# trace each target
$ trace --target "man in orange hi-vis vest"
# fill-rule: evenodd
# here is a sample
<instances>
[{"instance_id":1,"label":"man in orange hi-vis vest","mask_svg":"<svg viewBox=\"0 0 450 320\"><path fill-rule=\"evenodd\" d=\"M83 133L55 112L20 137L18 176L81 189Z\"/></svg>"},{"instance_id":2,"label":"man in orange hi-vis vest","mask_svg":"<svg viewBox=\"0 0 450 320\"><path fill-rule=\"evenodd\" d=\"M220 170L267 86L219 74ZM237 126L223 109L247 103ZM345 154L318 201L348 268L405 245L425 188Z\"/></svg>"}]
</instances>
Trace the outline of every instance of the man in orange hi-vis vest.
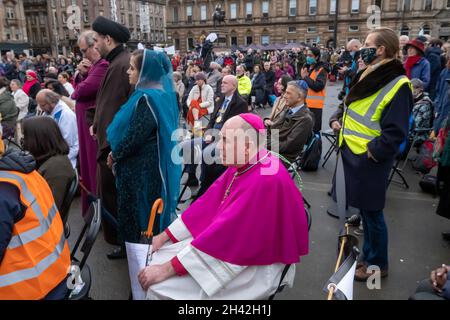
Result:
<instances>
[{"instance_id":1,"label":"man in orange hi-vis vest","mask_svg":"<svg viewBox=\"0 0 450 320\"><path fill-rule=\"evenodd\" d=\"M70 256L68 244L65 238L63 225L49 186L42 176L35 170L35 159L27 153L9 150L5 152L2 140L0 139L0 296L0 300L37 300L41 299L54 300L64 299L68 290L66 281L70 265Z\"/></svg>"},{"instance_id":2,"label":"man in orange hi-vis vest","mask_svg":"<svg viewBox=\"0 0 450 320\"><path fill-rule=\"evenodd\" d=\"M301 78L307 83L309 88L307 95L306 103L308 107L314 115L315 120L314 133L320 133L322 126L322 115L326 94L326 90L327 72L326 68L320 60L320 49L313 47L307 51L306 64L301 71Z\"/></svg>"}]
</instances>

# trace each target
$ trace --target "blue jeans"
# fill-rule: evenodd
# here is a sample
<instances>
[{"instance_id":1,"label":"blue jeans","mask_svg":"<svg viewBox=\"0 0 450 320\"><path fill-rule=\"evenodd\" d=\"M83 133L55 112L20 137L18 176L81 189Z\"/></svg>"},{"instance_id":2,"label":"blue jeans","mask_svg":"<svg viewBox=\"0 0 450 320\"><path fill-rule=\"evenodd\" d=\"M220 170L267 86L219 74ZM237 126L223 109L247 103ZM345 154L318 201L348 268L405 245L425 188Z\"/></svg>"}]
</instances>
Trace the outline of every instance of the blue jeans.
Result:
<instances>
[{"instance_id":1,"label":"blue jeans","mask_svg":"<svg viewBox=\"0 0 450 320\"><path fill-rule=\"evenodd\" d=\"M371 211L361 210L361 214L364 231L363 260L369 264L367 265L376 265L382 270L388 270L388 232L384 217L383 211Z\"/></svg>"}]
</instances>

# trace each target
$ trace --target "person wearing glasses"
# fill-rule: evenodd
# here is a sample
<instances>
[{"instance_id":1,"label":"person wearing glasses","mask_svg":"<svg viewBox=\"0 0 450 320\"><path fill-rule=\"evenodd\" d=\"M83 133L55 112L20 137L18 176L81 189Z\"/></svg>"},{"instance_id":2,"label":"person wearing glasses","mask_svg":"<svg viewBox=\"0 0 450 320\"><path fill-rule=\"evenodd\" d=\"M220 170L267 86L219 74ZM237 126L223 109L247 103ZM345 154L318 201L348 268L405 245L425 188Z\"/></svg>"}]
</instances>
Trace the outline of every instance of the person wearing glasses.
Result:
<instances>
[{"instance_id":1,"label":"person wearing glasses","mask_svg":"<svg viewBox=\"0 0 450 320\"><path fill-rule=\"evenodd\" d=\"M97 149L97 143L91 135L89 129L92 125L95 112L96 98L99 88L108 68L109 64L106 60L101 58L100 54L94 47L94 31L87 31L81 34L78 44L83 55L83 59L79 65L74 78L74 92L71 97L76 103L75 111L77 120L79 143L80 150L79 151L80 174L84 184L89 191L96 192L96 171L97 163L96 159ZM88 208L87 194L82 193L82 212L85 213Z\"/></svg>"}]
</instances>

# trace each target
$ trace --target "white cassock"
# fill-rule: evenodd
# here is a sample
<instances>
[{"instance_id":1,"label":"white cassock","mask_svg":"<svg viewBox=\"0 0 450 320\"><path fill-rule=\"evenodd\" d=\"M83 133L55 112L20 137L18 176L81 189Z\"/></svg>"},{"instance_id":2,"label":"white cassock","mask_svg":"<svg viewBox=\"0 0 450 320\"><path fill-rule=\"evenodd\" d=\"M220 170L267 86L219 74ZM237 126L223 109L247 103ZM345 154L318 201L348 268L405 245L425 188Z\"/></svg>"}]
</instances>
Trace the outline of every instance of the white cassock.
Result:
<instances>
[{"instance_id":1,"label":"white cassock","mask_svg":"<svg viewBox=\"0 0 450 320\"><path fill-rule=\"evenodd\" d=\"M147 299L152 300L170 299L181 300L257 300L266 299L276 291L285 265L280 263L266 266L241 266L228 263L217 259L191 246L192 236L181 219L177 219L168 228L171 233L180 242L174 243L168 242L161 249L154 253L150 266L166 263L176 256L188 273L184 276L175 276L150 287L147 293ZM291 265L282 283L292 288L295 276L295 265Z\"/></svg>"}]
</instances>

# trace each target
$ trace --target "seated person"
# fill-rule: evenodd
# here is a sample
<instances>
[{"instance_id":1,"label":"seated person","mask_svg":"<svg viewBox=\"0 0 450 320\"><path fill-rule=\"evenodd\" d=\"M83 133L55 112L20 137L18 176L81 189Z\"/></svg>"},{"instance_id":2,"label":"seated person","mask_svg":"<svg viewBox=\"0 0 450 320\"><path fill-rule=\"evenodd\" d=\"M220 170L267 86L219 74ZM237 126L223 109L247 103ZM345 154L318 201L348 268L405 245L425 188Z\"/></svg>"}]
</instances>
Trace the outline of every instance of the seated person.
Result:
<instances>
[{"instance_id":1,"label":"seated person","mask_svg":"<svg viewBox=\"0 0 450 320\"><path fill-rule=\"evenodd\" d=\"M433 103L427 92L424 91L424 86L422 81L418 79L412 79L411 82L413 88L414 106L412 112L413 120L413 124L412 129L427 129L432 128L433 124ZM417 133L418 137L417 144L414 146L416 147L420 146L424 141L428 139L431 130Z\"/></svg>"},{"instance_id":2,"label":"seated person","mask_svg":"<svg viewBox=\"0 0 450 320\"><path fill-rule=\"evenodd\" d=\"M164 232L153 239L154 254L150 265L141 271L138 278L149 299L266 299L277 289L282 272L287 265L298 263L301 257L308 253L308 234L307 219L301 193L278 158L270 154L264 146L266 138L263 122L257 115L245 113L234 117L227 121L221 131L222 136L218 147L221 152L223 164L228 167L227 171L214 183L204 195L195 202ZM292 285L296 267L291 266L282 284Z\"/></svg>"},{"instance_id":3,"label":"seated person","mask_svg":"<svg viewBox=\"0 0 450 320\"><path fill-rule=\"evenodd\" d=\"M48 89L43 89L38 94L36 100L39 106L45 113L47 115L54 119L58 125L64 138L69 146L69 158L72 164L73 168L76 168L79 149L77 122L75 113L61 100L61 96L54 92Z\"/></svg>"},{"instance_id":4,"label":"seated person","mask_svg":"<svg viewBox=\"0 0 450 320\"><path fill-rule=\"evenodd\" d=\"M68 157L69 151L69 146L62 136L61 132L57 124L52 118L46 117L33 117L26 119L23 123L23 148L32 154L36 161L36 168L40 174L44 177L51 189L57 208L61 208L65 195L75 175L75 172Z\"/></svg>"},{"instance_id":5,"label":"seated person","mask_svg":"<svg viewBox=\"0 0 450 320\"><path fill-rule=\"evenodd\" d=\"M215 154L215 151L217 142L211 130L215 130L220 131L225 122L229 119L237 115L248 111L248 107L247 102L240 97L237 90L238 84L237 78L232 75L227 75L222 79L221 90L223 97L219 100L206 129L206 133L204 138L197 138L183 142L180 146L184 153L184 158L189 160L188 167L185 171L189 174L187 182L188 186L198 186L199 183L195 174L196 170L196 165L193 158L194 150L194 146L199 145L205 154ZM226 169L221 165L205 166L202 161L202 168L203 172L202 179L202 186L199 195L204 193L209 187Z\"/></svg>"},{"instance_id":6,"label":"seated person","mask_svg":"<svg viewBox=\"0 0 450 320\"><path fill-rule=\"evenodd\" d=\"M307 92L302 82L298 81L292 81L288 83L284 97L288 108L284 110L273 124L268 127L269 131L268 148L280 154L292 163L302 152L305 145L311 137L314 124L314 116L305 103ZM278 130L278 137L274 134L274 130Z\"/></svg>"},{"instance_id":7,"label":"seated person","mask_svg":"<svg viewBox=\"0 0 450 320\"><path fill-rule=\"evenodd\" d=\"M444 265L443 266L431 272L430 279L426 279L421 282L418 287L414 295L410 297L410 300L450 300L450 266Z\"/></svg>"},{"instance_id":8,"label":"seated person","mask_svg":"<svg viewBox=\"0 0 450 320\"><path fill-rule=\"evenodd\" d=\"M279 79L275 85L277 88L278 92L281 92L281 94L275 101L269 118L264 119L264 122L266 126L274 125L273 124L273 123L286 108L286 101L284 97L285 92L287 88L287 84L293 79L289 76L285 75Z\"/></svg>"},{"instance_id":9,"label":"seated person","mask_svg":"<svg viewBox=\"0 0 450 320\"><path fill-rule=\"evenodd\" d=\"M214 108L214 91L210 85L206 84L206 75L202 72L198 72L195 76L196 85L192 88L187 99L187 105L189 106L189 110L187 114L187 123L193 127L194 136L201 136L201 123L200 119L204 116L209 114L213 112Z\"/></svg>"},{"instance_id":10,"label":"seated person","mask_svg":"<svg viewBox=\"0 0 450 320\"><path fill-rule=\"evenodd\" d=\"M27 153L10 150L4 151L3 142L0 138L0 296L0 300L61 300L65 298L67 291L67 275L71 263L68 244L65 238L62 222L55 205L52 193L47 183L35 169L35 162L32 156Z\"/></svg>"}]
</instances>

